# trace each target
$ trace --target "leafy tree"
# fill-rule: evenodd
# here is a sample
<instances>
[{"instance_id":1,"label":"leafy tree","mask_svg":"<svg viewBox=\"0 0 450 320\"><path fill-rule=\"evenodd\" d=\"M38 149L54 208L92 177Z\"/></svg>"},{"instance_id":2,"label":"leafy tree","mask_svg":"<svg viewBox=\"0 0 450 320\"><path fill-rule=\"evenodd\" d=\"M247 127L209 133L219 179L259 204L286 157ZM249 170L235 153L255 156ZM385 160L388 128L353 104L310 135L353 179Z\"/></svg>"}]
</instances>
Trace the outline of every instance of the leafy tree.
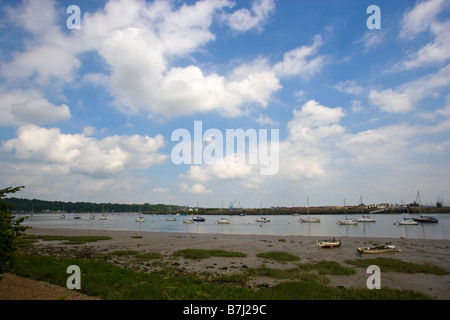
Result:
<instances>
[{"instance_id":1,"label":"leafy tree","mask_svg":"<svg viewBox=\"0 0 450 320\"><path fill-rule=\"evenodd\" d=\"M23 185L18 187L8 187L4 189L0 189L0 274L8 271L11 267L12 263L12 259L18 247L16 242L17 238L29 227L22 226L21 223L25 220L24 216L18 219L15 219L11 212L8 212L6 204L2 200L10 193L14 193L25 187Z\"/></svg>"}]
</instances>

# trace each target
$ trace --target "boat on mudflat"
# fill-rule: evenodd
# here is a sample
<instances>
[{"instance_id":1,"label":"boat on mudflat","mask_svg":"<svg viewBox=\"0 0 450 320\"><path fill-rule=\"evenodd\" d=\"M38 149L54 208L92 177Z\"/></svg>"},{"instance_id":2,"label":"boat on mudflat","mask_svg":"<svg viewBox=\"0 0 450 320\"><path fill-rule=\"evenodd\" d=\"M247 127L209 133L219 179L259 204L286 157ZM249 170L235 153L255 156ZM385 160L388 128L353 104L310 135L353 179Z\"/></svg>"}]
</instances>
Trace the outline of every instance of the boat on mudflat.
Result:
<instances>
[{"instance_id":1,"label":"boat on mudflat","mask_svg":"<svg viewBox=\"0 0 450 320\"><path fill-rule=\"evenodd\" d=\"M316 241L316 244L319 246L323 248L330 248L337 247L341 246L341 242L340 239L332 238L333 239L320 240Z\"/></svg>"},{"instance_id":2,"label":"boat on mudflat","mask_svg":"<svg viewBox=\"0 0 450 320\"><path fill-rule=\"evenodd\" d=\"M395 245L387 245L385 246L366 247L358 247L357 250L360 253L368 254L381 253L385 253L394 252L395 250Z\"/></svg>"}]
</instances>

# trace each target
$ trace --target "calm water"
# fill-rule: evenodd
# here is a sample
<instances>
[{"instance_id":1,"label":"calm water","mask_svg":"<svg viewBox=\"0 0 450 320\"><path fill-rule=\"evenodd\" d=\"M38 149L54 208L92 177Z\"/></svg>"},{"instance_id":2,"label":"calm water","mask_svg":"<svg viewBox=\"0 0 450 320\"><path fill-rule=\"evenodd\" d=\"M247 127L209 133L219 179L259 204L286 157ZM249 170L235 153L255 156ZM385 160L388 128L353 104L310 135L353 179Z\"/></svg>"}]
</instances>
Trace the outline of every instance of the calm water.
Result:
<instances>
[{"instance_id":1,"label":"calm water","mask_svg":"<svg viewBox=\"0 0 450 320\"><path fill-rule=\"evenodd\" d=\"M314 236L387 237L397 237L404 236L408 238L429 239L443 239L450 240L450 214L434 214L433 216L439 219L439 223L419 223L419 225L407 226L394 225L394 222L402 220L403 216L399 214L378 214L370 216L377 221L373 223L358 223L357 225L343 226L335 224L339 220L343 220L344 216L336 215L320 215L321 223L299 223L298 219L303 216L282 215L278 216L266 216L272 222L260 223L254 222L259 216L224 216L230 220L231 224L216 224L222 216L212 215L205 215L206 221L189 224L183 223L183 220L194 218L194 216L172 216L177 221L165 221L168 215L145 215L146 222L136 222L135 219L140 215L127 213L107 214L108 220L99 220L100 214L96 214L94 220L90 219L91 214L81 214L81 219L74 219L75 214L66 214L66 219L61 219L59 214L35 214L23 223L28 226L55 228L95 229L115 230L202 233L243 234L278 235L283 236L293 235ZM347 215L347 219L356 219L362 215Z\"/></svg>"}]
</instances>

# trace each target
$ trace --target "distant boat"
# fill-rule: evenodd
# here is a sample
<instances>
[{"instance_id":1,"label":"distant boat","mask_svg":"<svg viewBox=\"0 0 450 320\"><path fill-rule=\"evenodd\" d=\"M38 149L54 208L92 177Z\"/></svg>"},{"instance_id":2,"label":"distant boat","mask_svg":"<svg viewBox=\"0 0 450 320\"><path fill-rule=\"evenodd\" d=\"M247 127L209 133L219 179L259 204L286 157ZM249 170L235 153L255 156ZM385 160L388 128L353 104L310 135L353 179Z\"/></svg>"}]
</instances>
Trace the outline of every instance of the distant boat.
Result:
<instances>
[{"instance_id":1,"label":"distant boat","mask_svg":"<svg viewBox=\"0 0 450 320\"><path fill-rule=\"evenodd\" d=\"M330 248L337 247L341 246L341 242L340 239L332 238L333 239L321 240L316 241L317 245L323 248Z\"/></svg>"},{"instance_id":2,"label":"distant boat","mask_svg":"<svg viewBox=\"0 0 450 320\"><path fill-rule=\"evenodd\" d=\"M375 219L371 218L369 217L371 216L363 215L362 218L359 218L355 220L358 222L376 222Z\"/></svg>"},{"instance_id":3,"label":"distant boat","mask_svg":"<svg viewBox=\"0 0 450 320\"><path fill-rule=\"evenodd\" d=\"M395 245L388 245L386 246L367 247L358 247L357 250L359 253L370 254L381 253L385 253L394 252L395 250Z\"/></svg>"},{"instance_id":4,"label":"distant boat","mask_svg":"<svg viewBox=\"0 0 450 320\"><path fill-rule=\"evenodd\" d=\"M218 222L216 223L221 224L230 224L231 221L228 219L226 218L222 218L216 221Z\"/></svg>"},{"instance_id":5,"label":"distant boat","mask_svg":"<svg viewBox=\"0 0 450 320\"><path fill-rule=\"evenodd\" d=\"M138 217L138 219L137 217L135 221L138 222L145 222L146 221L144 217L142 215Z\"/></svg>"},{"instance_id":6,"label":"distant boat","mask_svg":"<svg viewBox=\"0 0 450 320\"><path fill-rule=\"evenodd\" d=\"M414 221L424 223L438 223L439 220L437 218L430 216L424 216L420 215L420 217L421 218L413 218ZM416 199L418 198L419 209L419 213L421 214L421 209L420 194L418 190L417 193Z\"/></svg>"},{"instance_id":7,"label":"distant boat","mask_svg":"<svg viewBox=\"0 0 450 320\"><path fill-rule=\"evenodd\" d=\"M417 222L428 223L438 223L439 220L437 218L430 216L422 216L421 214L420 218L413 218L413 220Z\"/></svg>"},{"instance_id":8,"label":"distant boat","mask_svg":"<svg viewBox=\"0 0 450 320\"><path fill-rule=\"evenodd\" d=\"M341 225L356 225L357 223L357 221L347 219L346 212L346 208L345 211L345 220L338 221L338 224ZM345 198L344 200L344 209L345 207Z\"/></svg>"},{"instance_id":9,"label":"distant boat","mask_svg":"<svg viewBox=\"0 0 450 320\"><path fill-rule=\"evenodd\" d=\"M182 223L189 224L195 223L194 219L187 219L182 221L184 222Z\"/></svg>"},{"instance_id":10,"label":"distant boat","mask_svg":"<svg viewBox=\"0 0 450 320\"><path fill-rule=\"evenodd\" d=\"M65 219L66 217L63 213L60 217L60 219Z\"/></svg>"},{"instance_id":11,"label":"distant boat","mask_svg":"<svg viewBox=\"0 0 450 320\"><path fill-rule=\"evenodd\" d=\"M255 222L260 222L264 223L267 222L271 222L269 221L271 220L266 217L263 217L256 219Z\"/></svg>"},{"instance_id":12,"label":"distant boat","mask_svg":"<svg viewBox=\"0 0 450 320\"><path fill-rule=\"evenodd\" d=\"M198 217L191 219L195 222L204 222L206 219L203 217L196 216Z\"/></svg>"},{"instance_id":13,"label":"distant boat","mask_svg":"<svg viewBox=\"0 0 450 320\"><path fill-rule=\"evenodd\" d=\"M92 215L88 218L91 220L95 220L95 215Z\"/></svg>"},{"instance_id":14,"label":"distant boat","mask_svg":"<svg viewBox=\"0 0 450 320\"><path fill-rule=\"evenodd\" d=\"M77 219L81 219L81 216L77 215L76 215L72 218Z\"/></svg>"},{"instance_id":15,"label":"distant boat","mask_svg":"<svg viewBox=\"0 0 450 320\"><path fill-rule=\"evenodd\" d=\"M176 221L176 218L169 217L164 220L166 221Z\"/></svg>"},{"instance_id":16,"label":"distant boat","mask_svg":"<svg viewBox=\"0 0 450 320\"><path fill-rule=\"evenodd\" d=\"M108 220L108 217L104 214L102 214L99 218L99 220Z\"/></svg>"},{"instance_id":17,"label":"distant boat","mask_svg":"<svg viewBox=\"0 0 450 320\"><path fill-rule=\"evenodd\" d=\"M404 220L396 223L398 223L398 225L418 225L418 222L413 220L414 219L408 218L404 218Z\"/></svg>"},{"instance_id":18,"label":"distant boat","mask_svg":"<svg viewBox=\"0 0 450 320\"><path fill-rule=\"evenodd\" d=\"M309 199L309 197L307 197L307 206L308 210L307 211L308 217L306 218L301 218L297 221L299 222L303 222L316 223L320 222L320 218L314 217L310 217Z\"/></svg>"}]
</instances>

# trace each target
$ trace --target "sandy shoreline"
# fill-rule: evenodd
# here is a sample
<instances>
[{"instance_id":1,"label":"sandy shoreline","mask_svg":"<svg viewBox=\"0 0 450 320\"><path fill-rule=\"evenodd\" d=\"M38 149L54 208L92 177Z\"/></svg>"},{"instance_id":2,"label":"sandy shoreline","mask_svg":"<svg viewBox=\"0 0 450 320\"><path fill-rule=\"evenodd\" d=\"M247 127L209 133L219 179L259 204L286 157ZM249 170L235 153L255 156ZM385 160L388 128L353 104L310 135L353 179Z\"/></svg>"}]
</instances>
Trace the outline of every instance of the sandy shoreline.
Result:
<instances>
[{"instance_id":1,"label":"sandy shoreline","mask_svg":"<svg viewBox=\"0 0 450 320\"><path fill-rule=\"evenodd\" d=\"M82 245L83 249L98 253L105 253L121 250L137 250L141 252L159 252L168 260L173 252L182 249L221 249L231 251L239 251L248 255L244 258L209 258L195 261L181 259L176 261L187 271L198 272L206 271L224 274L232 274L245 267L256 267L262 264L275 268L288 268L294 265L267 261L261 258L255 257L257 253L272 251L282 251L291 253L300 257L300 263L315 262L325 260L338 262L346 266L344 261L350 259L369 259L382 256L399 259L406 261L439 266L450 271L450 240L442 240L378 238L341 237L342 246L338 248L328 249L319 248L314 242L324 237L310 236L233 235L219 234L201 234L137 231L123 231L45 228L32 227L26 234L45 235L58 235L79 236L84 235L109 236L113 239ZM381 271L381 285L392 288L409 289L422 292L436 299L450 299L450 275L438 275L385 272ZM349 276L329 276L332 286L357 287L365 287L368 276L365 269L357 268L357 273ZM401 249L402 253L372 255L361 255L355 251L357 247L374 245L390 243ZM42 247L59 246L55 242L40 242L36 246ZM269 285L277 283L274 279ZM59 245L67 250L67 246Z\"/></svg>"}]
</instances>

